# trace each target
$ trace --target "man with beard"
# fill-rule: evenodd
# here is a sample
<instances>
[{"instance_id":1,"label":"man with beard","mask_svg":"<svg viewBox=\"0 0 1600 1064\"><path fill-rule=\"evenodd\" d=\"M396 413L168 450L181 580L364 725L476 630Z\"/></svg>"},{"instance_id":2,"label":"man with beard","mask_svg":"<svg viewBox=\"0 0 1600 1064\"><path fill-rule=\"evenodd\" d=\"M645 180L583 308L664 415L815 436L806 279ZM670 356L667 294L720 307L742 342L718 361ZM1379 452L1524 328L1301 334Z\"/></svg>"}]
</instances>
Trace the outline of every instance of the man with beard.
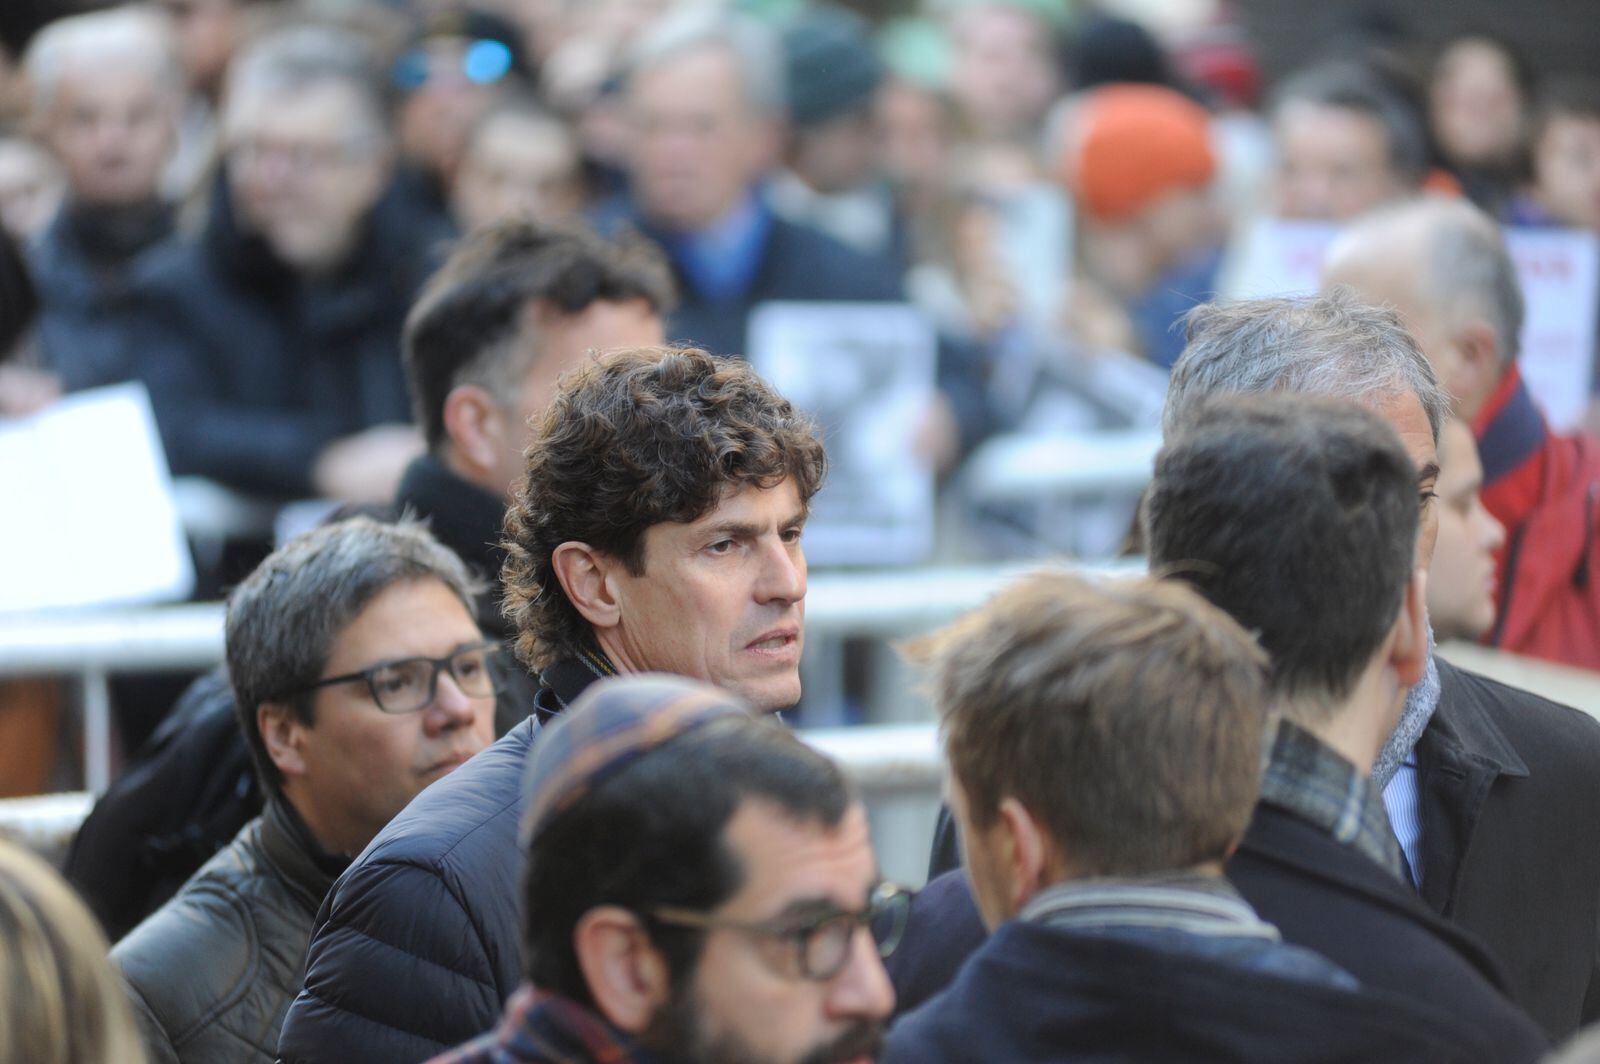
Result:
<instances>
[{"instance_id":1,"label":"man with beard","mask_svg":"<svg viewBox=\"0 0 1600 1064\"><path fill-rule=\"evenodd\" d=\"M837 767L771 718L757 718L737 699L706 685L661 675L600 680L538 738L531 755L525 789L524 982L495 1031L437 1059L434 1064L679 1061L689 1064L827 1064L874 1060L893 998L878 952L892 946L905 909L905 892L878 879L864 808ZM867 927L884 935L875 949Z\"/></svg>"}]
</instances>

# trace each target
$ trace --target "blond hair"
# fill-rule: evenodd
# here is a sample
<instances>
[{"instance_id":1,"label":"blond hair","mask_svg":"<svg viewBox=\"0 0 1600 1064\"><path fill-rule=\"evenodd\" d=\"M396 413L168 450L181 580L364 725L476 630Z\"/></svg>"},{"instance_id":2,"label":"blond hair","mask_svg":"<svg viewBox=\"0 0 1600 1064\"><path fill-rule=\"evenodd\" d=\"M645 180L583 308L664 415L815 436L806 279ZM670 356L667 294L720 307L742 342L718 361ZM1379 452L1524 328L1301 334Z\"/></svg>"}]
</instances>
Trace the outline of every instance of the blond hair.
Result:
<instances>
[{"instance_id":1,"label":"blond hair","mask_svg":"<svg viewBox=\"0 0 1600 1064\"><path fill-rule=\"evenodd\" d=\"M144 1064L146 1057L124 990L110 963L106 939L86 907L55 871L39 858L16 845L0 839L0 1064Z\"/></svg>"}]
</instances>

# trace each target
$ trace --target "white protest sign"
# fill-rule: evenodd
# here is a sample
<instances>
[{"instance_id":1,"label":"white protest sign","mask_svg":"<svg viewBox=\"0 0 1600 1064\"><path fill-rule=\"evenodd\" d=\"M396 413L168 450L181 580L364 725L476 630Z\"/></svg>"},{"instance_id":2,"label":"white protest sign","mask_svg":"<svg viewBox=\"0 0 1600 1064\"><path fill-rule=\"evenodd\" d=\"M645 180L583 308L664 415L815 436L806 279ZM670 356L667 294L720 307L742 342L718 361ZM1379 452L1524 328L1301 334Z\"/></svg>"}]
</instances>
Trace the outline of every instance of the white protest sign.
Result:
<instances>
[{"instance_id":1,"label":"white protest sign","mask_svg":"<svg viewBox=\"0 0 1600 1064\"><path fill-rule=\"evenodd\" d=\"M1567 229L1517 227L1504 230L1522 289L1526 311L1520 342L1519 366L1529 390L1556 430L1570 430L1579 423L1589 399L1597 327L1600 323L1600 245L1593 234ZM1323 260L1340 229L1327 223L1269 222L1257 223L1245 233L1227 288L1229 296L1242 298L1310 294L1320 287Z\"/></svg>"},{"instance_id":2,"label":"white protest sign","mask_svg":"<svg viewBox=\"0 0 1600 1064\"><path fill-rule=\"evenodd\" d=\"M747 349L751 363L780 393L816 419L823 432L829 463L828 477L813 504L804 539L807 559L813 565L861 565L914 564L925 560L932 548L934 473L915 454L914 437L929 412L935 394L936 338L930 323L911 306L887 303L771 303L758 306L750 320Z\"/></svg>"},{"instance_id":3,"label":"white protest sign","mask_svg":"<svg viewBox=\"0 0 1600 1064\"><path fill-rule=\"evenodd\" d=\"M148 396L142 384L125 384L71 395L26 420L0 420L0 494L7 515L0 523L0 613L182 599L193 589L194 575Z\"/></svg>"}]
</instances>

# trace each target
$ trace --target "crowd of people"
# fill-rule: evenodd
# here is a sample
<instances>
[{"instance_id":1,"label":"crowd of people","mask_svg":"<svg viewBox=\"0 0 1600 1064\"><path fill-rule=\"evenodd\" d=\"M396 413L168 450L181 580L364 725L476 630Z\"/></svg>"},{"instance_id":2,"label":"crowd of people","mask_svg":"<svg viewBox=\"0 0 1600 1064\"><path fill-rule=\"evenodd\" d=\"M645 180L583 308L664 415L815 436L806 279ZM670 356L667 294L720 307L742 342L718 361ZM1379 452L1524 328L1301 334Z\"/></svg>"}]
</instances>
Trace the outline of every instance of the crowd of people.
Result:
<instances>
[{"instance_id":1,"label":"crowd of people","mask_svg":"<svg viewBox=\"0 0 1600 1064\"><path fill-rule=\"evenodd\" d=\"M1457 639L1600 671L1600 446L1582 425L1553 428L1522 369L1527 296L1503 226L1600 232L1600 88L1546 77L1509 42L1479 31L1434 43L1426 68L1390 37L1346 42L1263 92L1246 33L1225 8L1159 25L1039 0L953 0L883 24L828 4L156 0L0 26L0 430L104 384L144 385L170 470L278 502L314 496L342 506L319 526L262 551L226 590L225 663L190 684L78 829L62 873L0 840L0 1062L547 1062L731 1064L1099 1060L1600 1061L1600 919L1600 722L1449 663L1434 640ZM931 330L934 368L906 446L931 477L946 477L989 435L1138 422L1105 369L1124 364L1163 383L1162 446L1127 544L1151 575L1114 581L1041 570L902 652L927 678L948 778L923 889L882 877L860 791L782 715L802 699L808 521L840 447L751 360L755 324L771 303L911 306ZM1254 236L1281 222L1337 222L1314 293L1247 299ZM28 715L32 686L0 687L0 732Z\"/></svg>"}]
</instances>

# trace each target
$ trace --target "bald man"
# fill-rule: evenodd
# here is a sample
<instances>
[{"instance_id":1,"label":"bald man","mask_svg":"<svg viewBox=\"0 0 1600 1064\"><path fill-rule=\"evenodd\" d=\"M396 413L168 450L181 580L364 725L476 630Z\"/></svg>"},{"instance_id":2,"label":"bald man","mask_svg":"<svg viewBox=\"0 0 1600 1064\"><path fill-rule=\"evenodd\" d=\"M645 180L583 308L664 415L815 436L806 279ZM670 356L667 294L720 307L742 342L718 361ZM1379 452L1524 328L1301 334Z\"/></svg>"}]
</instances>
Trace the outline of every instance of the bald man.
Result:
<instances>
[{"instance_id":1,"label":"bald man","mask_svg":"<svg viewBox=\"0 0 1600 1064\"><path fill-rule=\"evenodd\" d=\"M1593 669L1600 668L1600 572L1600 535L1600 442L1584 434L1562 435L1552 431L1523 381L1516 358L1525 308L1514 267L1496 223L1464 201L1426 199L1369 214L1345 233L1330 252L1325 284L1350 286L1369 301L1393 305L1421 346L1453 402L1457 416L1469 423L1483 459L1483 504L1506 531L1506 541L1496 555L1497 618L1484 641L1511 651Z\"/></svg>"}]
</instances>

